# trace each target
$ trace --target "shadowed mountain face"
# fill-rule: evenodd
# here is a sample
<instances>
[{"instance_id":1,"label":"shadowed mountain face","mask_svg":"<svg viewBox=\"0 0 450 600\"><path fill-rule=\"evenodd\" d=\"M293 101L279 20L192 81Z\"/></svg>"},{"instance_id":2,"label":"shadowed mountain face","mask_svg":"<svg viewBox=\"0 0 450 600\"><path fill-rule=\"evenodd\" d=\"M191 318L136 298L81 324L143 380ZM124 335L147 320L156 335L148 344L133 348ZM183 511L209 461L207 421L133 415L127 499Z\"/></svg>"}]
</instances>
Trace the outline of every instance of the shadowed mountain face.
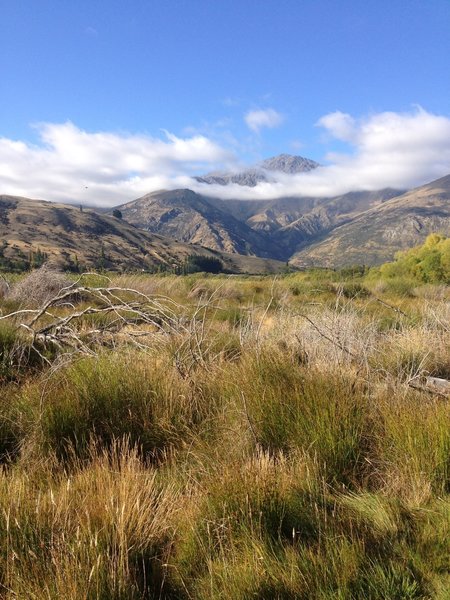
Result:
<instances>
[{"instance_id":1,"label":"shadowed mountain face","mask_svg":"<svg viewBox=\"0 0 450 600\"><path fill-rule=\"evenodd\" d=\"M227 269L234 272L276 272L282 268L283 264L272 260L213 251L202 247L174 241L173 239L141 230L120 219L90 210L81 210L72 206L10 196L0 195L0 236L2 244L0 251L2 259L19 260L37 252L44 253L54 262L66 268L81 264L88 267L102 266L106 268L121 269L154 269L160 266L168 267L180 264L190 255L200 254L221 259Z\"/></svg>"},{"instance_id":2,"label":"shadowed mountain face","mask_svg":"<svg viewBox=\"0 0 450 600\"><path fill-rule=\"evenodd\" d=\"M393 190L353 193L333 198L284 198L267 201L255 201L223 200L205 197L188 190L154 192L119 207L124 219L140 228L185 242L198 244L215 250L287 260L300 249L340 225L364 211L385 201L400 193Z\"/></svg>"},{"instance_id":3,"label":"shadowed mountain face","mask_svg":"<svg viewBox=\"0 0 450 600\"><path fill-rule=\"evenodd\" d=\"M170 237L183 242L198 244L214 250L265 257L279 258L283 252L275 244L242 221L236 218L223 207L218 207L207 198L187 189L157 192L145 195L141 198L118 207L125 220L142 229Z\"/></svg>"},{"instance_id":4,"label":"shadowed mountain face","mask_svg":"<svg viewBox=\"0 0 450 600\"><path fill-rule=\"evenodd\" d=\"M319 201L308 211L289 223L281 227L274 232L274 238L277 243L291 250L291 256L298 249L311 243L312 240L329 232L340 225L351 221L362 212L374 207L378 207L392 198L398 196L399 192L391 189L385 189L375 192L353 192L340 196Z\"/></svg>"},{"instance_id":5,"label":"shadowed mountain face","mask_svg":"<svg viewBox=\"0 0 450 600\"><path fill-rule=\"evenodd\" d=\"M267 159L255 166L238 172L214 172L195 178L201 183L225 185L232 183L244 186L255 187L259 182L270 181L273 179L277 172L288 174L296 174L310 171L320 166L318 162L299 156L295 156L286 154L282 154L277 156Z\"/></svg>"}]
</instances>

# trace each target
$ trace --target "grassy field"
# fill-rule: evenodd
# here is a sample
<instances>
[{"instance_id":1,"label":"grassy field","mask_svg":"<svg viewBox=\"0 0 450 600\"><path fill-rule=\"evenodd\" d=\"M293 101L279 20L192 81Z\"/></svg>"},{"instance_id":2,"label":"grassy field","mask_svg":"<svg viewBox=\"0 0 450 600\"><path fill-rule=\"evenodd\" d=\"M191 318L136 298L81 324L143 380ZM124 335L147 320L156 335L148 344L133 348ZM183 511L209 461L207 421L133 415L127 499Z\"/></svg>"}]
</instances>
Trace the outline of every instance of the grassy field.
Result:
<instances>
[{"instance_id":1,"label":"grassy field","mask_svg":"<svg viewBox=\"0 0 450 600\"><path fill-rule=\"evenodd\" d=\"M450 379L450 289L442 284L419 285L409 278L382 279L377 275L312 271L275 277L116 275L109 279L89 274L76 284L49 274L2 280L0 287L2 315L18 313L0 321L0 597L5 599L130 600L144 599L203 600L274 599L375 600L450 598L450 400L428 391L421 377L429 375Z\"/></svg>"}]
</instances>

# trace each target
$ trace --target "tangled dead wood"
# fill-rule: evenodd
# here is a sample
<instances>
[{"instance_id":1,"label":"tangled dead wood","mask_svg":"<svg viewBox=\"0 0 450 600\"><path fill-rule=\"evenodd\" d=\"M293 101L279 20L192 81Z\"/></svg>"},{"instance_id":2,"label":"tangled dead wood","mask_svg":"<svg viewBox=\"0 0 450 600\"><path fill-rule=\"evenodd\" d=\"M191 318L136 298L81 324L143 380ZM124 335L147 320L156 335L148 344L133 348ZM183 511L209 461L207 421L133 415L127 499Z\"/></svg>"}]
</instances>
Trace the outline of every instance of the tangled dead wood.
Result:
<instances>
[{"instance_id":1,"label":"tangled dead wood","mask_svg":"<svg viewBox=\"0 0 450 600\"><path fill-rule=\"evenodd\" d=\"M115 287L91 287L79 285L79 281L62 289L38 309L22 309L0 316L0 320L13 321L17 327L27 332L31 339L31 345L47 363L45 349L72 350L91 355L97 345L114 345L119 338L123 342L130 342L137 346L144 346L142 339L162 333L178 333L186 328L186 318L180 306L169 298L164 296L152 297L134 289Z\"/></svg>"},{"instance_id":2,"label":"tangled dead wood","mask_svg":"<svg viewBox=\"0 0 450 600\"><path fill-rule=\"evenodd\" d=\"M0 320L12 323L17 330L22 332L21 339L28 349L32 349L47 365L53 368L77 355L96 356L102 347L112 348L128 346L145 351L153 351L158 348L157 340L172 338L175 342L172 352L175 366L183 378L188 378L197 367L209 368L221 353L214 350L214 339L209 339L211 324L207 322L207 312L216 309L214 294L192 306L179 304L167 296L159 295L151 296L135 289L114 286L94 287L80 285L82 278L62 289L38 308L23 308L0 316Z\"/></svg>"}]
</instances>

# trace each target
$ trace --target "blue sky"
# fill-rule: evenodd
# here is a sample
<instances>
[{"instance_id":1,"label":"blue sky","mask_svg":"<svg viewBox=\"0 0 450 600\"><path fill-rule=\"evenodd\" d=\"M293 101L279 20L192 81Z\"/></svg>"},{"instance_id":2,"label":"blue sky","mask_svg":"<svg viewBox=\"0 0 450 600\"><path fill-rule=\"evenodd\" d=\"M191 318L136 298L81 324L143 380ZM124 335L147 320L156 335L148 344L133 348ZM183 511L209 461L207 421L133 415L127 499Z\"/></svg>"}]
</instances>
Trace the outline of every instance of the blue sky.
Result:
<instances>
[{"instance_id":1,"label":"blue sky","mask_svg":"<svg viewBox=\"0 0 450 600\"><path fill-rule=\"evenodd\" d=\"M54 137L49 140L35 124L60 125L71 123L80 134L109 134L127 142L136 137L167 141L165 131L181 140L204 140L205 157L200 153L180 169L180 175L188 176L191 171L240 161L250 162L282 152L301 154L327 164L334 161L335 152L361 153L354 136L336 135L336 127L323 127L325 115L345 113L357 121L359 126L384 113L413 116L419 105L428 115L450 119L450 0L145 0L0 0L0 139L54 149ZM5 165L0 182L15 191L10 164ZM139 169L131 166L118 183L141 176ZM36 185L36 193L45 193L45 187ZM184 164L177 154L177 165ZM175 169L166 170L173 177Z\"/></svg>"}]
</instances>

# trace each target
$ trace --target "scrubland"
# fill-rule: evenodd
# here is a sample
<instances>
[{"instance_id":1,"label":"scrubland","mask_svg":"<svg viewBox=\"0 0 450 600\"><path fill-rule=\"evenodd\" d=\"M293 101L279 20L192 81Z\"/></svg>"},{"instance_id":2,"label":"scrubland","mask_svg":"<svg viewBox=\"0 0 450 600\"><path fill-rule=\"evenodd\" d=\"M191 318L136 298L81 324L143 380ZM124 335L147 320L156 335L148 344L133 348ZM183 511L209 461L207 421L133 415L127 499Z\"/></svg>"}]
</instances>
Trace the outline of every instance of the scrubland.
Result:
<instances>
[{"instance_id":1,"label":"scrubland","mask_svg":"<svg viewBox=\"0 0 450 600\"><path fill-rule=\"evenodd\" d=\"M7 599L127 600L144 599L214 600L261 599L446 599L450 597L450 400L425 388L422 378L425 374L450 379L450 291L444 284L421 284L408 278L315 271L274 277L114 275L109 280L88 274L76 285L84 288L50 305L31 326L35 311L71 281L50 287L51 274L18 280L6 277L0 290L2 315L18 313L0 320L0 597Z\"/></svg>"}]
</instances>

